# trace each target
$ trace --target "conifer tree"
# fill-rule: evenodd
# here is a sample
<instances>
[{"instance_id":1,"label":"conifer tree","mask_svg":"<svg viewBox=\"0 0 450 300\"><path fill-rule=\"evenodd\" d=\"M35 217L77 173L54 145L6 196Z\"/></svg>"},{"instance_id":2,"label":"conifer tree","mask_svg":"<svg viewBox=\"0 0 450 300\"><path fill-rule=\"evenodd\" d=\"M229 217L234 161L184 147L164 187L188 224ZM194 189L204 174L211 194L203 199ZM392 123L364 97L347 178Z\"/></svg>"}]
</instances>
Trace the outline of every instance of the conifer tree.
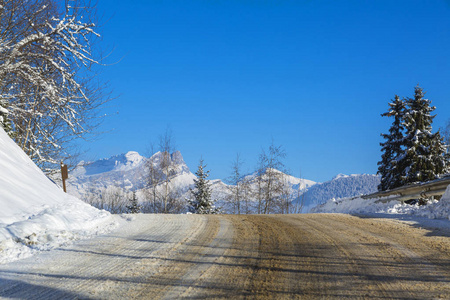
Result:
<instances>
[{"instance_id":1,"label":"conifer tree","mask_svg":"<svg viewBox=\"0 0 450 300\"><path fill-rule=\"evenodd\" d=\"M135 214L140 212L141 210L141 206L138 201L135 190L132 193L132 197L130 201L130 204L126 206L127 212L128 213Z\"/></svg>"},{"instance_id":2,"label":"conifer tree","mask_svg":"<svg viewBox=\"0 0 450 300\"><path fill-rule=\"evenodd\" d=\"M431 114L435 109L430 100L424 98L424 93L422 88L416 85L414 96L401 101L397 95L394 102L389 104L391 109L381 116L394 117L394 121L389 131L389 134L382 134L386 141L380 144L383 152L382 159L379 163L378 174L382 176L379 190L385 190L416 182L422 182L436 179L438 176L449 172L449 155L446 150L443 140L439 131L433 134L431 125L434 118Z\"/></svg>"},{"instance_id":3,"label":"conifer tree","mask_svg":"<svg viewBox=\"0 0 450 300\"><path fill-rule=\"evenodd\" d=\"M190 190L192 194L193 198L188 200L189 206L189 211L196 214L215 214L219 212L219 209L214 207L214 202L211 197L211 187L209 182L207 179L209 175L209 170L207 171L205 170L206 166L204 162L202 158L199 163L198 169L196 173L197 179L194 179L195 188Z\"/></svg>"},{"instance_id":4,"label":"conifer tree","mask_svg":"<svg viewBox=\"0 0 450 300\"><path fill-rule=\"evenodd\" d=\"M380 116L393 117L394 119L392 125L389 130L389 134L382 134L382 136L386 141L380 144L382 147L382 159L379 163L378 174L381 175L381 181L378 190L382 191L398 187L403 185L400 174L402 173L397 162L403 153L402 146L404 142L404 135L403 137L404 126L403 121L406 108L405 101L401 100L396 94L395 99L392 103L389 103L389 111Z\"/></svg>"},{"instance_id":5,"label":"conifer tree","mask_svg":"<svg viewBox=\"0 0 450 300\"><path fill-rule=\"evenodd\" d=\"M406 135L404 141L404 154L398 161L399 168L402 170L401 176L404 184L427 181L435 179L440 175L448 172L448 163L445 153L445 147L439 132L434 134L431 132L432 128L432 122L434 118L431 114L435 109L430 100L424 98L424 93L422 88L416 85L415 90L414 98L408 98L407 101L408 108L404 116Z\"/></svg>"}]
</instances>

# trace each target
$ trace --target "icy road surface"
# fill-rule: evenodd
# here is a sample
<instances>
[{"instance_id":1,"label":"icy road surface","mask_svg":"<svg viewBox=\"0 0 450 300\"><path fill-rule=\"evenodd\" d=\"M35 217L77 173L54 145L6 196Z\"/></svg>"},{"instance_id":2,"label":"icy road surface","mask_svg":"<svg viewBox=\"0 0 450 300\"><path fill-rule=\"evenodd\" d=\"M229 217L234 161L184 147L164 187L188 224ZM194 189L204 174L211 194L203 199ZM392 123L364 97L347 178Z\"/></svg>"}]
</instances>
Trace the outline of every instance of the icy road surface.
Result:
<instances>
[{"instance_id":1,"label":"icy road surface","mask_svg":"<svg viewBox=\"0 0 450 300\"><path fill-rule=\"evenodd\" d=\"M161 215L137 215L135 220L127 222L114 232L20 261L0 266L0 296L4 298L21 299L129 299L144 298L148 299L199 298L288 298L363 297L406 299L450 299L450 233L447 228L431 230L389 219L373 218L361 218L345 215L314 215L235 216Z\"/></svg>"}]
</instances>

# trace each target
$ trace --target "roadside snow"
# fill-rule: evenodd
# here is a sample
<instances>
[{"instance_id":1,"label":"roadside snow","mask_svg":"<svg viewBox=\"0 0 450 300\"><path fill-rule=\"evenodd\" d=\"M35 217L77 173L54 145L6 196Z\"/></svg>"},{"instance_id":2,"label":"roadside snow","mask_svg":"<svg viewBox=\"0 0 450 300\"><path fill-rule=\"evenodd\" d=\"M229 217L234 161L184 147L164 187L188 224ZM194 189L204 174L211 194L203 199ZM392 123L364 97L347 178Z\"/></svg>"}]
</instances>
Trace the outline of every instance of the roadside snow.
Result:
<instances>
[{"instance_id":1,"label":"roadside snow","mask_svg":"<svg viewBox=\"0 0 450 300\"><path fill-rule=\"evenodd\" d=\"M47 178L42 172L28 157L7 135L0 126L0 264L30 256L39 251L51 249L78 239L87 237L110 230L117 224L108 212L99 210L64 192Z\"/></svg>"},{"instance_id":2,"label":"roadside snow","mask_svg":"<svg viewBox=\"0 0 450 300\"><path fill-rule=\"evenodd\" d=\"M336 213L359 214L402 214L428 218L431 219L445 219L450 220L450 186L448 186L440 201L433 201L427 205L421 206L415 205L403 204L399 201L393 200L389 200L389 198L377 199L347 198L329 200L323 204L311 209L311 213Z\"/></svg>"}]
</instances>

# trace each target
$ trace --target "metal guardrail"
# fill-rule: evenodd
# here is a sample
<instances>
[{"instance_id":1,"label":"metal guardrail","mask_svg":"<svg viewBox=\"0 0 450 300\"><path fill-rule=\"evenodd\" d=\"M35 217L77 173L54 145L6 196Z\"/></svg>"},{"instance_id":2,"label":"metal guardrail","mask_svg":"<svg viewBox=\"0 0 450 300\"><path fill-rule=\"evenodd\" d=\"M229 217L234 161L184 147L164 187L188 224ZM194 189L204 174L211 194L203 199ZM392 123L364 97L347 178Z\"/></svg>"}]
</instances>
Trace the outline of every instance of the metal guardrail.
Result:
<instances>
[{"instance_id":1,"label":"metal guardrail","mask_svg":"<svg viewBox=\"0 0 450 300\"><path fill-rule=\"evenodd\" d=\"M389 200L407 201L413 199L424 198L439 197L443 195L450 184L450 174L448 174L441 178L427 182L408 185L385 191L378 192L371 194L360 196L364 199L383 198L389 197Z\"/></svg>"}]
</instances>

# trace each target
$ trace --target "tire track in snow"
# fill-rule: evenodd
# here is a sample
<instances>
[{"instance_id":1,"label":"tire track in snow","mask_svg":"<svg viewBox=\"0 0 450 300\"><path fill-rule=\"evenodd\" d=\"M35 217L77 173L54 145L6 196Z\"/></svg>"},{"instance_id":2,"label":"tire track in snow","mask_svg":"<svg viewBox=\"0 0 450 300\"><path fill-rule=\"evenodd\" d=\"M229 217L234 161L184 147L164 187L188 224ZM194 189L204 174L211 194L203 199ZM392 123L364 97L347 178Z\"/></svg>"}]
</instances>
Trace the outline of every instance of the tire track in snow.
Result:
<instances>
[{"instance_id":1,"label":"tire track in snow","mask_svg":"<svg viewBox=\"0 0 450 300\"><path fill-rule=\"evenodd\" d=\"M439 255L444 261L447 259L446 269L439 270L440 266L434 265L428 261L426 256L417 254L401 244L412 238L408 235L395 235L398 226L393 223L385 227L385 231L376 232L370 221L346 215L329 215L325 218L315 215L294 218L308 225L311 229L320 231L322 235L327 236L332 244L338 249L347 253L352 266L351 271L356 277L353 283L354 289L364 291L367 297L376 297L381 295L386 298L404 299L431 298L439 299L444 298L450 293L448 261L448 253L443 253ZM425 248L418 239L415 243L420 245L421 249Z\"/></svg>"},{"instance_id":2,"label":"tire track in snow","mask_svg":"<svg viewBox=\"0 0 450 300\"><path fill-rule=\"evenodd\" d=\"M427 235L427 231L390 220L362 218L345 215L313 215L228 216L170 215L138 215L136 220L125 224L113 233L85 241L31 258L0 266L0 297L26 299L87 299L230 298L358 298L375 297L400 299L447 298L450 293L450 243L447 232L435 235Z\"/></svg>"},{"instance_id":3,"label":"tire track in snow","mask_svg":"<svg viewBox=\"0 0 450 300\"><path fill-rule=\"evenodd\" d=\"M118 230L108 235L94 239L82 241L71 246L35 257L25 261L11 264L9 268L5 269L0 266L0 277L10 280L5 288L0 287L0 296L6 297L29 298L30 286L35 287L32 298L39 299L59 298L59 295L76 295L89 298L110 298L120 299L122 294L126 298L126 293L144 284L146 279L157 270L161 262L155 258L171 252L181 244L201 231L205 223L203 219L191 218L185 215L177 217L162 215L137 216L137 220L125 225ZM72 257L68 261L67 256ZM41 262L36 264L36 260Z\"/></svg>"},{"instance_id":4,"label":"tire track in snow","mask_svg":"<svg viewBox=\"0 0 450 300\"><path fill-rule=\"evenodd\" d=\"M162 298L165 299L172 299L189 297L189 293L198 286L202 284L202 277L209 269L214 267L215 262L221 258L226 250L232 245L233 229L231 222L230 222L224 218L220 218L218 231L213 240L209 244L204 246L201 252L196 255L202 257L201 263L193 264L189 269L184 271L184 274ZM210 216L210 218L214 218L216 216Z\"/></svg>"}]
</instances>

